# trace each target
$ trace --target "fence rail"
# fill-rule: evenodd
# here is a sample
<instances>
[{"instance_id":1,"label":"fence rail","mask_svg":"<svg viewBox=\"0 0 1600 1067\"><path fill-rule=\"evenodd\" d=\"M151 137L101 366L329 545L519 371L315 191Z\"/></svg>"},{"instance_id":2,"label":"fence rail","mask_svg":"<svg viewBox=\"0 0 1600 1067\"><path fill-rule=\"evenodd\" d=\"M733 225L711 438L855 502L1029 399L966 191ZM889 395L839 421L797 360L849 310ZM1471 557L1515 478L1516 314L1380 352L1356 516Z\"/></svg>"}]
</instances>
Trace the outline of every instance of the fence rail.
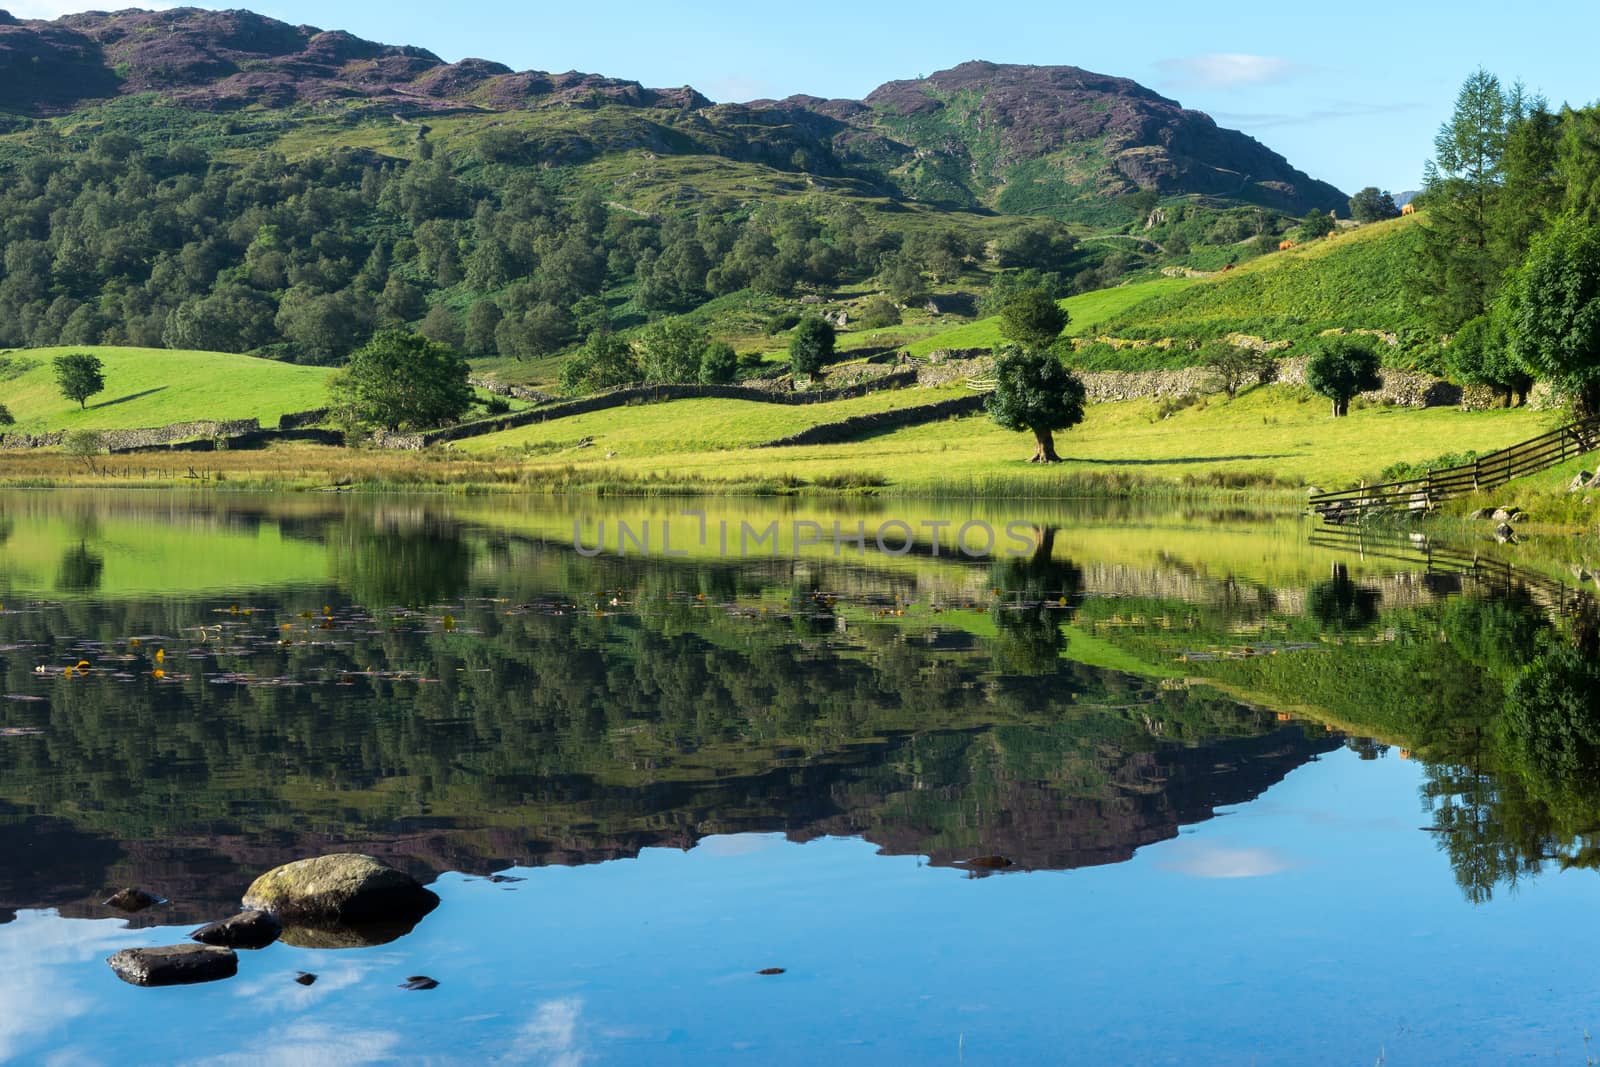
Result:
<instances>
[{"instance_id":1,"label":"fence rail","mask_svg":"<svg viewBox=\"0 0 1600 1067\"><path fill-rule=\"evenodd\" d=\"M1376 534L1353 527L1325 526L1313 531L1309 539L1312 546L1352 553L1366 559L1376 558L1422 567L1427 575L1471 582L1497 596L1506 597L1520 590L1555 615L1572 615L1593 601L1596 590L1577 583L1569 584L1553 576L1469 551L1434 545L1429 539L1412 540Z\"/></svg>"},{"instance_id":2,"label":"fence rail","mask_svg":"<svg viewBox=\"0 0 1600 1067\"><path fill-rule=\"evenodd\" d=\"M1308 507L1332 524L1353 522L1370 513L1395 510L1425 512L1450 499L1500 487L1517 478L1536 473L1600 448L1600 417L1575 422L1507 448L1478 457L1470 463L1430 472L1420 478L1316 494L1309 498Z\"/></svg>"}]
</instances>

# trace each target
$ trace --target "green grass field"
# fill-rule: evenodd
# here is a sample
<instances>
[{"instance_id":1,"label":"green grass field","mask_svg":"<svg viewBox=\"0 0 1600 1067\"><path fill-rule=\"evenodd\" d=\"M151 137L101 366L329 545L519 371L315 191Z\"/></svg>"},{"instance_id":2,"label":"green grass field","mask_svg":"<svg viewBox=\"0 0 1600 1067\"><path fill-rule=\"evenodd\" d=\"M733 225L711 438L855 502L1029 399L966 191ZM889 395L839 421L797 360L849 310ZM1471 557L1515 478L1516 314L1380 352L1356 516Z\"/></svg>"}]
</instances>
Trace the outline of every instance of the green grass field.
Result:
<instances>
[{"instance_id":1,"label":"green grass field","mask_svg":"<svg viewBox=\"0 0 1600 1067\"><path fill-rule=\"evenodd\" d=\"M1194 279L1161 277L1083 294L1060 301L1061 306L1068 311L1071 320L1065 332L1067 336L1076 337L1096 333L1104 323L1147 300L1186 289L1196 283ZM906 347L913 356L924 356L935 350L995 347L1001 343L998 316L977 321L918 340Z\"/></svg>"},{"instance_id":2,"label":"green grass field","mask_svg":"<svg viewBox=\"0 0 1600 1067\"><path fill-rule=\"evenodd\" d=\"M328 369L300 366L233 354L134 348L82 346L20 350L0 354L13 370L0 377L0 399L17 421L7 433L86 429L105 430L152 427L197 420L257 419L271 427L282 414L325 406ZM59 395L52 365L53 358L70 352L92 352L103 361L106 388L83 409ZM28 368L14 376L17 367Z\"/></svg>"},{"instance_id":3,"label":"green grass field","mask_svg":"<svg viewBox=\"0 0 1600 1067\"><path fill-rule=\"evenodd\" d=\"M1161 293L1107 317L1106 331L1114 336L1142 337L1183 336L1218 337L1233 331L1266 335L1271 339L1294 339L1337 327L1405 331L1423 326L1404 291L1412 250L1408 237L1420 216L1410 216L1344 231L1298 248L1265 255L1225 274L1199 280L1177 291Z\"/></svg>"},{"instance_id":4,"label":"green grass field","mask_svg":"<svg viewBox=\"0 0 1600 1067\"><path fill-rule=\"evenodd\" d=\"M1272 386L1248 391L1230 403L1219 397L1160 419L1153 401L1093 405L1083 426L1057 436L1064 464L1043 468L1027 463L1032 441L977 416L912 427L845 444L754 450L747 446L810 424L959 394L959 389L897 391L834 404L757 410L739 401L693 401L625 408L460 442L458 447L475 454L521 452L532 467L548 465L645 477L755 482L785 479L804 481L847 473L877 475L895 491L995 492L1010 488L1048 492L1052 483L1098 475L1175 483L1216 478L1285 486L1337 486L1375 475L1393 462L1415 462L1462 450L1489 451L1538 434L1559 420L1558 415L1521 409L1463 412L1453 409L1360 408L1340 421L1328 417L1325 402L1304 390ZM575 447L585 436L594 439L589 447Z\"/></svg>"},{"instance_id":5,"label":"green grass field","mask_svg":"<svg viewBox=\"0 0 1600 1067\"><path fill-rule=\"evenodd\" d=\"M887 390L833 403L798 406L766 404L740 400L696 399L604 410L457 442L457 449L475 454L514 448L536 454L584 457L595 451L635 458L682 452L707 452L740 449L784 437L819 424L856 416L946 400L966 393L964 386L942 388ZM593 446L578 447L584 440L593 440Z\"/></svg>"}]
</instances>

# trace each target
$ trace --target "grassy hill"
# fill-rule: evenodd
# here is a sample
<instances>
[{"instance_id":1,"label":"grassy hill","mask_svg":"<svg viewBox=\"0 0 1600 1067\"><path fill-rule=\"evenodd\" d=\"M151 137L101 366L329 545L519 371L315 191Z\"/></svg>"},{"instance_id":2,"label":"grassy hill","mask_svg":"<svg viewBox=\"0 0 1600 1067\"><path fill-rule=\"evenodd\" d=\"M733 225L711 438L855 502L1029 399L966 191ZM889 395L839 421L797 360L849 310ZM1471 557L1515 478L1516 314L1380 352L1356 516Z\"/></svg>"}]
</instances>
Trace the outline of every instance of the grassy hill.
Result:
<instances>
[{"instance_id":1,"label":"grassy hill","mask_svg":"<svg viewBox=\"0 0 1600 1067\"><path fill-rule=\"evenodd\" d=\"M797 428L885 407L943 399L962 390L907 390L807 408L753 411L756 405L734 401L689 401L624 408L460 442L460 451L524 460L533 476L544 467L659 481L676 479L749 484L786 480L798 484L866 474L901 492L1062 492L1076 479L1125 477L1156 482L1220 479L1222 484L1341 485L1399 462L1419 462L1461 450L1490 451L1544 432L1556 415L1522 409L1463 413L1454 409L1365 408L1339 421L1328 418L1323 402L1305 389L1274 386L1249 390L1230 403L1216 397L1163 418L1151 400L1092 405L1083 425L1057 437L1064 464L1042 468L1027 463L1032 442L979 415L896 430L849 443L754 450L747 446Z\"/></svg>"},{"instance_id":2,"label":"grassy hill","mask_svg":"<svg viewBox=\"0 0 1600 1067\"><path fill-rule=\"evenodd\" d=\"M257 419L269 426L282 414L325 406L328 369L300 366L233 354L141 348L79 346L0 352L0 398L18 422L8 433L85 429L105 430L151 427L196 420ZM104 363L106 388L83 409L60 396L52 365L53 358L71 352L91 352Z\"/></svg>"},{"instance_id":3,"label":"grassy hill","mask_svg":"<svg viewBox=\"0 0 1600 1067\"><path fill-rule=\"evenodd\" d=\"M1427 341L1422 323L1402 292L1411 249L1409 238L1418 215L1346 230L1302 247L1255 258L1232 270L1201 278L1158 277L1080 295L1060 302L1072 317L1066 336L1155 341L1166 339L1203 342L1239 333L1275 340L1305 341L1329 329L1374 330L1397 334L1402 346L1392 352L1393 362L1408 363ZM1117 351L1099 345L1083 351L1075 362L1089 369L1141 369L1183 365L1191 359L1186 345L1164 349L1143 348ZM989 318L927 336L906 347L919 357L935 350L992 347L1001 343L998 318Z\"/></svg>"},{"instance_id":4,"label":"grassy hill","mask_svg":"<svg viewBox=\"0 0 1600 1067\"><path fill-rule=\"evenodd\" d=\"M1412 252L1408 236L1420 216L1410 216L1344 231L1301 247L1261 257L1234 270L1139 303L1107 319L1104 331L1116 337L1147 338L1174 337L1208 339L1239 331L1276 339L1302 339L1331 328L1371 329L1400 333L1420 331L1423 324L1404 295L1404 282Z\"/></svg>"},{"instance_id":5,"label":"grassy hill","mask_svg":"<svg viewBox=\"0 0 1600 1067\"><path fill-rule=\"evenodd\" d=\"M1069 313L1071 320L1066 330L1066 336L1075 337L1099 333L1106 321L1156 297L1184 290L1195 283L1192 279L1164 277L1135 282L1108 289L1094 291L1060 301L1060 305ZM913 356L923 356L935 350L993 347L1001 343L998 317L984 319L924 338L906 346Z\"/></svg>"}]
</instances>

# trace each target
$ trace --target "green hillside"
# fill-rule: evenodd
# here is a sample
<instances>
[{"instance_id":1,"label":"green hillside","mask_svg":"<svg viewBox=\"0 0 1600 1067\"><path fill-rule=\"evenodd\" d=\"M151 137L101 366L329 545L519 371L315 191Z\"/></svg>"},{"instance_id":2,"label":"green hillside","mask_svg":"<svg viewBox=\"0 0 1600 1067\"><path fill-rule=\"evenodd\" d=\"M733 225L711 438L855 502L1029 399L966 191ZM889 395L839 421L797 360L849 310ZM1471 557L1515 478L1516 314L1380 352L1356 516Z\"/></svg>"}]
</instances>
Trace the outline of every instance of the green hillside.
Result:
<instances>
[{"instance_id":1,"label":"green hillside","mask_svg":"<svg viewBox=\"0 0 1600 1067\"><path fill-rule=\"evenodd\" d=\"M1107 321L1148 300L1184 290L1196 283L1190 278L1160 277L1091 292L1061 300L1060 305L1069 313L1071 320L1065 332L1069 338L1099 334ZM935 334L908 345L907 349L913 356L923 356L938 349L963 349L993 347L1001 343L998 317L991 317Z\"/></svg>"},{"instance_id":2,"label":"green hillside","mask_svg":"<svg viewBox=\"0 0 1600 1067\"><path fill-rule=\"evenodd\" d=\"M1236 332L1296 341L1332 328L1369 329L1405 334L1422 330L1423 323L1404 295L1404 281L1413 250L1408 237L1419 216L1410 216L1348 230L1304 246L1264 256L1234 270L1142 302L1107 320L1104 331L1116 337L1154 339L1166 337L1210 339Z\"/></svg>"},{"instance_id":3,"label":"green hillside","mask_svg":"<svg viewBox=\"0 0 1600 1067\"><path fill-rule=\"evenodd\" d=\"M281 414L325 407L328 370L224 353L137 348L84 346L0 352L0 398L18 423L7 432L36 432L79 429L102 430L151 427L196 420L259 419L263 425L273 425ZM53 357L79 351L93 353L103 361L106 388L83 409L59 395L52 364Z\"/></svg>"},{"instance_id":4,"label":"green hillside","mask_svg":"<svg viewBox=\"0 0 1600 1067\"><path fill-rule=\"evenodd\" d=\"M1401 346L1393 352L1395 360L1409 363L1428 342L1422 321L1403 293L1405 272L1413 250L1409 240L1417 215L1343 231L1308 245L1265 255L1209 277L1156 277L1088 293L1060 301L1072 317L1066 335L1077 339L1106 337L1122 341L1210 341L1238 333L1279 341L1304 341L1331 329L1373 330L1396 334ZM1184 365L1194 358L1189 345L1113 349L1108 343L1081 347L1073 363L1085 369L1145 369ZM994 347L1001 342L998 318L988 318L936 333L906 346L913 355L925 355L935 350Z\"/></svg>"}]
</instances>

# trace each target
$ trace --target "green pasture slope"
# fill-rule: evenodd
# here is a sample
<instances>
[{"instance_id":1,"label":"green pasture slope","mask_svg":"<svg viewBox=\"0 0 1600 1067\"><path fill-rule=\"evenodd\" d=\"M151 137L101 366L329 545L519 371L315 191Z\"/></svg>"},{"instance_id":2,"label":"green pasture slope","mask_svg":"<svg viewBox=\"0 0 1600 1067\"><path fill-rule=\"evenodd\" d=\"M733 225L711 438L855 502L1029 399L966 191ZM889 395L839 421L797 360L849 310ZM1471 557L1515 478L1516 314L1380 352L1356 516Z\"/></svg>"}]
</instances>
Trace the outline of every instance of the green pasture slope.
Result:
<instances>
[{"instance_id":1,"label":"green pasture slope","mask_svg":"<svg viewBox=\"0 0 1600 1067\"><path fill-rule=\"evenodd\" d=\"M264 426L272 426L282 414L325 407L328 370L227 353L96 346L71 346L0 352L0 399L17 421L7 432L38 432L85 429L106 430L153 427L199 420L259 419ZM104 363L105 391L90 399L85 410L60 395L52 364L53 358L71 352L91 352Z\"/></svg>"},{"instance_id":2,"label":"green pasture slope","mask_svg":"<svg viewBox=\"0 0 1600 1067\"><path fill-rule=\"evenodd\" d=\"M1424 327L1404 291L1412 249L1411 234L1419 216L1411 216L1343 231L1304 246L1259 257L1232 271L1135 303L1106 320L1104 332L1117 337L1154 339L1168 337L1211 339L1235 332L1295 341L1335 328L1407 332Z\"/></svg>"},{"instance_id":3,"label":"green pasture slope","mask_svg":"<svg viewBox=\"0 0 1600 1067\"><path fill-rule=\"evenodd\" d=\"M1160 277L1075 296L1061 302L1072 318L1066 336L1156 341L1168 338L1206 342L1239 332L1274 340L1304 341L1330 329L1366 329L1413 335L1424 328L1403 292L1416 215L1344 231L1304 246L1256 258L1233 270L1204 278ZM1001 343L998 318L989 318L926 337L908 346L911 355L923 357L934 350L991 347ZM1108 369L1147 369L1185 364L1188 348L1179 345L1169 349L1146 348L1086 357L1082 365Z\"/></svg>"},{"instance_id":4,"label":"green pasture slope","mask_svg":"<svg viewBox=\"0 0 1600 1067\"><path fill-rule=\"evenodd\" d=\"M1105 323L1129 309L1155 297L1182 291L1196 284L1194 279L1161 277L1082 294L1059 301L1071 319L1066 331L1067 336L1083 336L1100 332ZM998 316L966 324L919 340L906 347L912 356L925 356L934 350L994 347L1001 343Z\"/></svg>"}]
</instances>

